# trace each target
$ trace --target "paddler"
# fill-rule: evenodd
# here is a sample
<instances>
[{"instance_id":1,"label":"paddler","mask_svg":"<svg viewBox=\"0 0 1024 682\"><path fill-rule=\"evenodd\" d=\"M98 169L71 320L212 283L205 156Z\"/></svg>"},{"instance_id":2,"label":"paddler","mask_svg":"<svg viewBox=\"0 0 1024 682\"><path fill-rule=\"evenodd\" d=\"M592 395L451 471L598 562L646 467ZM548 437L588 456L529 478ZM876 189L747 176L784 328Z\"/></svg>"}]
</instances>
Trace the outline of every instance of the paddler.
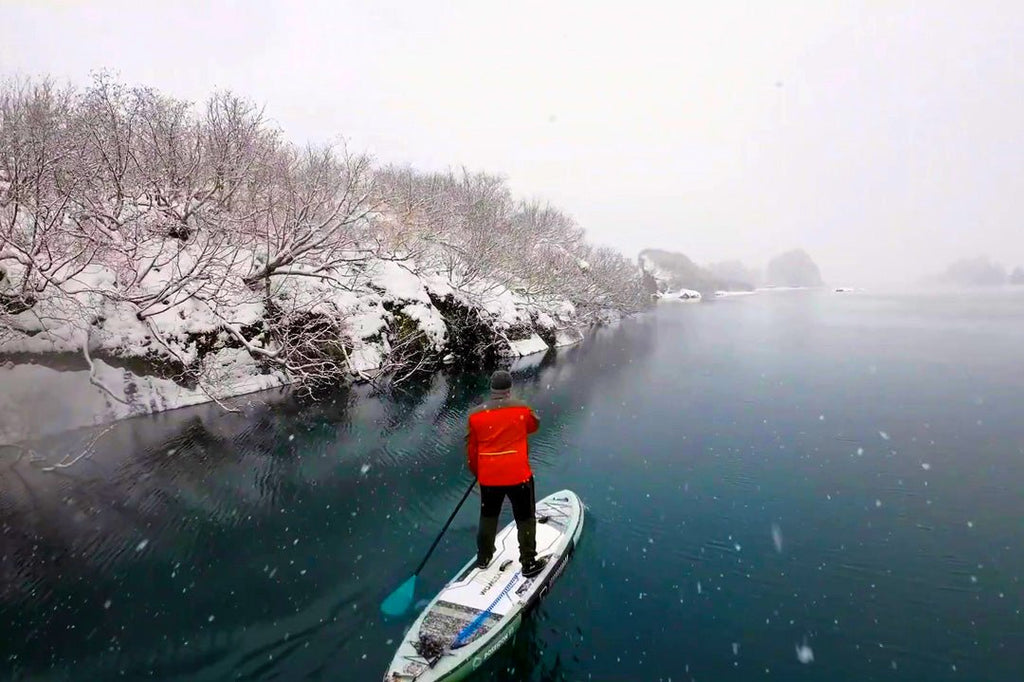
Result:
<instances>
[{"instance_id":1,"label":"paddler","mask_svg":"<svg viewBox=\"0 0 1024 682\"><path fill-rule=\"evenodd\" d=\"M500 513L505 497L509 498L517 527L522 575L529 578L541 573L548 559L536 557L536 530L534 478L529 463L528 435L538 431L539 421L529 405L511 398L512 376L508 371L498 370L490 377L490 398L469 414L466 439L468 466L478 480L481 496L481 509L478 536L477 567L486 568L493 558Z\"/></svg>"}]
</instances>

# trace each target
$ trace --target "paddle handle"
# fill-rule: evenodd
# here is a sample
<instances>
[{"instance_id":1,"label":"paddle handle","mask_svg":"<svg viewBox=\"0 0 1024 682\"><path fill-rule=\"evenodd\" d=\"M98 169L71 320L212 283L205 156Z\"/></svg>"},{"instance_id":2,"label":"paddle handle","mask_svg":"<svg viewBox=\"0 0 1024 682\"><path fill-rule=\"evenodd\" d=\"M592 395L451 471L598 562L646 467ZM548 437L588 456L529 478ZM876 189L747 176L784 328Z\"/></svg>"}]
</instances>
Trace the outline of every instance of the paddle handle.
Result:
<instances>
[{"instance_id":1,"label":"paddle handle","mask_svg":"<svg viewBox=\"0 0 1024 682\"><path fill-rule=\"evenodd\" d=\"M427 562L432 553L473 489L477 482L473 480L470 485L453 511L444 525L440 532L434 540L428 551L420 563L414 571L414 575L418 575Z\"/></svg>"}]
</instances>

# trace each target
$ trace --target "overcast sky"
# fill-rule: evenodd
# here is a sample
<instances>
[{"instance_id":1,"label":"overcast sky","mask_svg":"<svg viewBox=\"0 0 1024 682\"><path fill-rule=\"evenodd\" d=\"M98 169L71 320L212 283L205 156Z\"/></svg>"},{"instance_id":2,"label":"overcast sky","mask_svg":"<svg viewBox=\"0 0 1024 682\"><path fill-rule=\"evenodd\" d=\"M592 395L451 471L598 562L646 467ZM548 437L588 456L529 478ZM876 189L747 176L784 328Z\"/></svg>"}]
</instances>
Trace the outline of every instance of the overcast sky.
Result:
<instances>
[{"instance_id":1,"label":"overcast sky","mask_svg":"<svg viewBox=\"0 0 1024 682\"><path fill-rule=\"evenodd\" d=\"M0 0L0 76L46 74L85 83L93 69L113 69L125 80L198 101L217 88L228 88L260 102L295 142L344 136L356 150L428 170L462 165L504 174L519 194L547 200L574 215L594 240L633 255L646 246L680 250L700 262L738 258L757 266L782 249L805 247L834 284L906 279L939 269L955 258L986 254L1009 266L1024 263L1024 2L962 2L626 2L423 2L215 2L61 2Z\"/></svg>"}]
</instances>

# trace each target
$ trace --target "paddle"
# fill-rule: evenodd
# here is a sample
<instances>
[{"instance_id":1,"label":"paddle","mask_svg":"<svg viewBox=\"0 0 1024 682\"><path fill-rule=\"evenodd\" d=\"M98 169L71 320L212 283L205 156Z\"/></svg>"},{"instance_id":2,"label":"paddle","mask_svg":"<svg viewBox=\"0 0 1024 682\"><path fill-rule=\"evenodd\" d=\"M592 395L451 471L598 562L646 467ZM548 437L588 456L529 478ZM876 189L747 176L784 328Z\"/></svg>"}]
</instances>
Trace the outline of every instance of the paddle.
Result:
<instances>
[{"instance_id":1,"label":"paddle","mask_svg":"<svg viewBox=\"0 0 1024 682\"><path fill-rule=\"evenodd\" d=\"M411 576L407 579L382 602L380 607L383 614L387 616L398 616L406 612L413 602L417 577L460 509L472 491L476 483L475 479L468 488L433 542L428 551Z\"/></svg>"}]
</instances>

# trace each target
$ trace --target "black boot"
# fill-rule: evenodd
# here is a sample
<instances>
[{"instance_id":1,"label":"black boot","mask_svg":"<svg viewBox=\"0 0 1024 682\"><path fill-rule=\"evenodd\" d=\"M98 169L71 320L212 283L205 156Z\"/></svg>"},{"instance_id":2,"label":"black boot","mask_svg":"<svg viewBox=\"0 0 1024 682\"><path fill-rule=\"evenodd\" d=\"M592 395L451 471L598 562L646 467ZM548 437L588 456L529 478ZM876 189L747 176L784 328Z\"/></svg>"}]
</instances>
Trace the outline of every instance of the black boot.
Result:
<instances>
[{"instance_id":1,"label":"black boot","mask_svg":"<svg viewBox=\"0 0 1024 682\"><path fill-rule=\"evenodd\" d=\"M525 565L522 571L522 575L527 578L532 578L539 574L545 567L548 561L548 556L536 558L527 565Z\"/></svg>"},{"instance_id":2,"label":"black boot","mask_svg":"<svg viewBox=\"0 0 1024 682\"><path fill-rule=\"evenodd\" d=\"M478 544L477 568L486 568L493 557L495 540L500 517L488 517L481 515L478 530L478 536L477 540Z\"/></svg>"},{"instance_id":3,"label":"black boot","mask_svg":"<svg viewBox=\"0 0 1024 682\"><path fill-rule=\"evenodd\" d=\"M536 559L536 518L532 518L517 522L518 537L520 550L520 561L522 568L522 575L528 578L536 576L547 563L546 557L540 560Z\"/></svg>"}]
</instances>

